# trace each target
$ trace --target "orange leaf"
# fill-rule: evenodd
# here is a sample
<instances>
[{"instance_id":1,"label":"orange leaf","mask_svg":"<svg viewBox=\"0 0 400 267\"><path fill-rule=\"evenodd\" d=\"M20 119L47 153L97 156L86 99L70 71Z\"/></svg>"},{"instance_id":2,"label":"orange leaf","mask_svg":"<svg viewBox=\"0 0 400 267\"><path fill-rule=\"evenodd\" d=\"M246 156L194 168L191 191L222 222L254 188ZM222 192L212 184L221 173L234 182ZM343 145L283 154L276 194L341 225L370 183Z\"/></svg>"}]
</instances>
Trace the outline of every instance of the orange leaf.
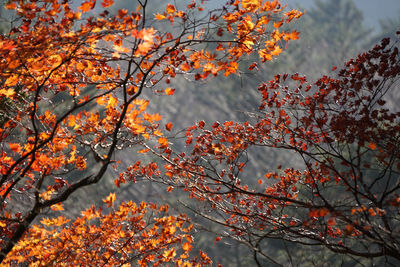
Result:
<instances>
[{"instance_id":1,"label":"orange leaf","mask_svg":"<svg viewBox=\"0 0 400 267\"><path fill-rule=\"evenodd\" d=\"M295 30L290 33L285 33L283 37L283 38L285 41L290 40L295 40L299 39L299 32Z\"/></svg>"},{"instance_id":2,"label":"orange leaf","mask_svg":"<svg viewBox=\"0 0 400 267\"><path fill-rule=\"evenodd\" d=\"M184 251L191 251L193 247L189 242L185 242L187 243L184 243L182 247Z\"/></svg>"},{"instance_id":3,"label":"orange leaf","mask_svg":"<svg viewBox=\"0 0 400 267\"><path fill-rule=\"evenodd\" d=\"M125 9L122 9L118 10L118 18L122 19L123 18L127 15L128 11Z\"/></svg>"},{"instance_id":4,"label":"orange leaf","mask_svg":"<svg viewBox=\"0 0 400 267\"><path fill-rule=\"evenodd\" d=\"M167 138L163 137L162 137L158 139L158 143L162 146L160 147L166 147L168 146L168 142Z\"/></svg>"},{"instance_id":5,"label":"orange leaf","mask_svg":"<svg viewBox=\"0 0 400 267\"><path fill-rule=\"evenodd\" d=\"M87 12L92 9L93 9L95 5L95 1L86 1L88 2L84 2L78 9L79 9L83 12Z\"/></svg>"},{"instance_id":6,"label":"orange leaf","mask_svg":"<svg viewBox=\"0 0 400 267\"><path fill-rule=\"evenodd\" d=\"M5 9L9 10L13 10L16 9L17 5L13 2L11 2L5 5Z\"/></svg>"},{"instance_id":7,"label":"orange leaf","mask_svg":"<svg viewBox=\"0 0 400 267\"><path fill-rule=\"evenodd\" d=\"M78 156L76 162L76 166L79 168L77 169L84 170L86 169L86 159L81 156Z\"/></svg>"},{"instance_id":8,"label":"orange leaf","mask_svg":"<svg viewBox=\"0 0 400 267\"><path fill-rule=\"evenodd\" d=\"M62 62L62 57L59 55L53 55L49 57L49 63L51 64L52 68L55 68L59 66Z\"/></svg>"},{"instance_id":9,"label":"orange leaf","mask_svg":"<svg viewBox=\"0 0 400 267\"><path fill-rule=\"evenodd\" d=\"M323 217L329 214L329 210L325 208L323 208L319 210L319 216L322 217Z\"/></svg>"},{"instance_id":10,"label":"orange leaf","mask_svg":"<svg viewBox=\"0 0 400 267\"><path fill-rule=\"evenodd\" d=\"M283 22L284 21L278 21L274 22L273 26L274 28L278 28L282 26Z\"/></svg>"},{"instance_id":11,"label":"orange leaf","mask_svg":"<svg viewBox=\"0 0 400 267\"><path fill-rule=\"evenodd\" d=\"M369 143L368 147L372 150L375 150L377 147L378 146L374 143Z\"/></svg>"},{"instance_id":12,"label":"orange leaf","mask_svg":"<svg viewBox=\"0 0 400 267\"><path fill-rule=\"evenodd\" d=\"M187 62L186 62L182 65L181 66L182 71L189 71L191 67Z\"/></svg>"},{"instance_id":13,"label":"orange leaf","mask_svg":"<svg viewBox=\"0 0 400 267\"><path fill-rule=\"evenodd\" d=\"M168 4L166 8L166 11L169 13L174 13L176 10L174 5L170 4Z\"/></svg>"},{"instance_id":14,"label":"orange leaf","mask_svg":"<svg viewBox=\"0 0 400 267\"><path fill-rule=\"evenodd\" d=\"M10 186L12 186L12 183L7 183L9 184L4 185L1 187L0 188L0 196L3 197L5 193L6 193ZM7 197L10 198L10 196Z\"/></svg>"},{"instance_id":15,"label":"orange leaf","mask_svg":"<svg viewBox=\"0 0 400 267\"><path fill-rule=\"evenodd\" d=\"M62 211L64 210L63 205L62 203L59 203L55 204L50 207L52 211Z\"/></svg>"},{"instance_id":16,"label":"orange leaf","mask_svg":"<svg viewBox=\"0 0 400 267\"><path fill-rule=\"evenodd\" d=\"M20 144L14 143L9 143L9 146L11 150L18 153L21 149L21 148Z\"/></svg>"},{"instance_id":17,"label":"orange leaf","mask_svg":"<svg viewBox=\"0 0 400 267\"><path fill-rule=\"evenodd\" d=\"M376 216L376 213L373 208L369 208L368 210L371 216Z\"/></svg>"},{"instance_id":18,"label":"orange leaf","mask_svg":"<svg viewBox=\"0 0 400 267\"><path fill-rule=\"evenodd\" d=\"M137 152L139 153L146 153L150 150L147 148L143 149L142 149Z\"/></svg>"}]
</instances>

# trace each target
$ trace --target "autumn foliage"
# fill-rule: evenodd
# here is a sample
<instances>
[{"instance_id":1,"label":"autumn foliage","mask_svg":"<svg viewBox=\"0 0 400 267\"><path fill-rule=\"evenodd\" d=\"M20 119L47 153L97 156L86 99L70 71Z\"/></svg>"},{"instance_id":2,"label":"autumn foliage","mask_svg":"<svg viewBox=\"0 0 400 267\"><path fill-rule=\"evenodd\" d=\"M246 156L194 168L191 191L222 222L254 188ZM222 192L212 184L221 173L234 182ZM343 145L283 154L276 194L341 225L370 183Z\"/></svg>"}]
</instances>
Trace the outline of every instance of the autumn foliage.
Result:
<instances>
[{"instance_id":1,"label":"autumn foliage","mask_svg":"<svg viewBox=\"0 0 400 267\"><path fill-rule=\"evenodd\" d=\"M36 225L29 229L24 238L15 246L11 255L5 259L5 265L20 262L28 262L34 265L88 265L107 265L111 266L122 265L130 266L129 262L136 261L141 267L151 263L155 266L173 262L180 266L201 265L208 265L212 261L202 252L199 258L190 259L188 254L192 249L193 238L189 233L192 227L185 215L175 216L168 216L168 205L158 207L154 204L146 204L142 202L138 205L132 202L120 204L118 208L113 207L108 214L104 214L100 208L92 207L82 212L82 216L71 222L62 216L55 218L45 218L41 220L41 225ZM113 206L115 199L115 194L111 194L105 201L109 207Z\"/></svg>"},{"instance_id":2,"label":"autumn foliage","mask_svg":"<svg viewBox=\"0 0 400 267\"><path fill-rule=\"evenodd\" d=\"M149 179L163 182L173 188L183 188L189 196L205 204L204 209L196 211L202 216L228 228L231 232L220 235L240 240L254 249L256 262L259 255L271 259L260 245L266 238L279 239L305 246L324 247L336 253L365 258L389 257L399 260L400 168L400 112L391 111L385 105L388 92L397 88L400 74L400 60L398 44L385 39L372 49L347 62L342 70L337 70L330 76L325 76L310 84L304 76L297 74L276 75L274 79L259 86L259 91L262 97L259 112L251 114L254 120L242 123L230 121L208 125L202 120L186 130L186 142L189 152L177 152L167 147L158 155L164 160L164 165L152 168L152 172L147 174ZM278 166L276 171L267 171L263 177L247 177L245 171L249 156L254 149L262 149L278 149L288 151L303 160L304 168L298 169L288 166ZM145 172L147 166L135 165L123 175L130 178Z\"/></svg>"},{"instance_id":3,"label":"autumn foliage","mask_svg":"<svg viewBox=\"0 0 400 267\"><path fill-rule=\"evenodd\" d=\"M166 214L168 207L149 204L122 203L118 208L113 206L114 199L107 199L110 209L108 214L94 207L82 212L82 216L72 221L63 217L45 218L41 216L50 210L63 211L62 202L80 188L98 183L112 164L117 166L119 162L114 156L116 151L151 140L160 148L168 150L168 141L159 127L161 116L145 112L149 101L138 98L145 89L158 94L173 95L175 88L161 88L161 82L167 82L179 74L187 74L198 80L222 73L227 76L238 72L240 59L256 51L261 61L270 60L281 53L288 41L298 39L298 32L284 30L284 26L302 15L296 10L285 11L278 1L245 0L231 1L220 9L209 11L200 2L190 1L182 7L168 4L163 13L152 15L146 12L146 1L140 1L136 11L120 10L114 14L106 10L113 4L113 0L105 0L97 4L95 0L84 1L77 9L72 8L69 1L46 0L14 1L7 2L6 8L14 12L17 18L9 32L0 36L0 100L2 112L0 135L1 146L0 163L0 243L1 251L0 260L12 265L20 263L80 265L89 261L95 264L120 265L136 261L140 265L174 262L179 265L209 264L210 260L205 254L189 259L188 253L191 249L190 223L184 215L173 216ZM117 178L117 185L126 181ZM149 210L154 214L147 221ZM192 19L201 14L202 20ZM95 17L93 11L102 9ZM215 49L207 45L215 43ZM172 124L165 127L171 131Z\"/></svg>"}]
</instances>

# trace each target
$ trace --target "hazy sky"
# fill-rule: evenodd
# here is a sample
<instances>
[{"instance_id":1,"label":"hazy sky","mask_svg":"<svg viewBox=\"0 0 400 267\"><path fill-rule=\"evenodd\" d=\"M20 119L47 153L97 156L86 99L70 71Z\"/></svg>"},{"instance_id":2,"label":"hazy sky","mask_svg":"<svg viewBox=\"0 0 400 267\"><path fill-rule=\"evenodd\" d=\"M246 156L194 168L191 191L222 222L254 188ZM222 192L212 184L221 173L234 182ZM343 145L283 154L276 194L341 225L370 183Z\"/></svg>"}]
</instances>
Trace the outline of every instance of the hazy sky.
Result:
<instances>
[{"instance_id":1,"label":"hazy sky","mask_svg":"<svg viewBox=\"0 0 400 267\"><path fill-rule=\"evenodd\" d=\"M354 2L357 6L362 11L364 15L365 25L369 27L376 27L381 19L387 18L400 17L400 0L354 0ZM295 6L298 4L307 9L313 5L314 0L281 0L282 3L286 3L290 6Z\"/></svg>"}]
</instances>

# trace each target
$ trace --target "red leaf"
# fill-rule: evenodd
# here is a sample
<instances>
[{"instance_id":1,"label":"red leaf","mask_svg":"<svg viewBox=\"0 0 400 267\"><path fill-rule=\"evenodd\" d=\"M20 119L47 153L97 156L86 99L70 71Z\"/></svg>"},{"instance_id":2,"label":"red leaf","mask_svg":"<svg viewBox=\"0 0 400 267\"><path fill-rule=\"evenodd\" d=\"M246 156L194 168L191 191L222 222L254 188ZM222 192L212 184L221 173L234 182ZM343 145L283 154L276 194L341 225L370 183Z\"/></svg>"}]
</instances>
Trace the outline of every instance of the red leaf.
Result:
<instances>
[{"instance_id":1,"label":"red leaf","mask_svg":"<svg viewBox=\"0 0 400 267\"><path fill-rule=\"evenodd\" d=\"M174 125L170 122L168 122L165 126L165 127L167 131L171 131L171 130L173 126Z\"/></svg>"},{"instance_id":2,"label":"red leaf","mask_svg":"<svg viewBox=\"0 0 400 267\"><path fill-rule=\"evenodd\" d=\"M198 126L200 129L204 128L205 124L205 122L204 121L200 121L198 124Z\"/></svg>"},{"instance_id":3,"label":"red leaf","mask_svg":"<svg viewBox=\"0 0 400 267\"><path fill-rule=\"evenodd\" d=\"M108 7L114 4L114 0L102 0L104 1L100 4L105 8Z\"/></svg>"}]
</instances>

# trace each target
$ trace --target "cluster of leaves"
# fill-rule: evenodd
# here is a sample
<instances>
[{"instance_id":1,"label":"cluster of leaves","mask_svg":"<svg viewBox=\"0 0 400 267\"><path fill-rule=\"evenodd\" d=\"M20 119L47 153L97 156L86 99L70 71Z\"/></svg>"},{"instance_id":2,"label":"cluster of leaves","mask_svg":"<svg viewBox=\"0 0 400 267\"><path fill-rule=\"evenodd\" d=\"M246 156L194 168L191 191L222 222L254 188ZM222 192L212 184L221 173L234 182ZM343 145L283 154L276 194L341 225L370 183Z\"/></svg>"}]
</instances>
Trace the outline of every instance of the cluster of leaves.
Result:
<instances>
[{"instance_id":1,"label":"cluster of leaves","mask_svg":"<svg viewBox=\"0 0 400 267\"><path fill-rule=\"evenodd\" d=\"M0 168L0 232L1 262L10 254L10 263L23 260L56 263L67 260L74 255L76 262L90 258L95 251L108 250L108 256L97 259L107 264L115 260L122 263L134 254L143 261L166 262L175 258L175 250L169 247L190 237L172 232L170 224L180 227L185 220L179 217L160 217L158 221L142 225L143 204L139 209L132 203L126 203L106 216L92 208L68 227L64 218L42 220L43 226L28 227L37 217L50 209L61 210L60 204L78 189L99 182L111 164L119 164L114 155L117 150L149 140L154 140L160 148L168 148L168 142L159 128L160 115L145 113L149 101L138 98L145 89L161 94L172 95L174 88L157 88L161 81L167 82L180 73L190 74L199 80L220 73L227 75L238 71L238 63L242 56L257 51L262 61L269 60L280 53L285 42L298 39L298 32L279 30L282 26L301 16L301 12L294 10L285 12L279 1L243 0L229 2L219 10L211 11L202 19L195 19L196 13L205 11L202 5L194 1L181 10L170 3L163 14L156 14L154 18L149 18L146 12L147 1L140 1L137 9L130 13L121 9L114 15L105 10L113 4L112 0L102 0L103 11L96 17L92 11L96 6L96 0L85 0L75 11L68 1L47 0L15 1L7 2L6 8L14 11L17 19L9 33L0 35L0 102L15 103L2 118ZM45 255L37 249L42 238L49 239L43 246L55 248ZM125 228L125 236L116 236L116 232L106 232ZM189 247L185 242L181 259L182 265ZM155 28L159 24L165 26L164 20L168 20L171 29ZM156 229L167 229L171 234L161 236ZM118 250L124 243L128 256ZM200 263L208 264L207 256L203 256ZM63 254L62 249L70 251L76 249L75 253ZM96 241L105 241L102 245L95 249ZM209 43L215 44L216 49L206 48ZM157 243L159 251L149 252ZM98 237L93 230L105 231ZM77 232L86 233L80 237L75 236ZM129 227L137 230L129 234ZM95 217L97 224L89 223ZM18 242L25 235L25 241Z\"/></svg>"},{"instance_id":2,"label":"cluster of leaves","mask_svg":"<svg viewBox=\"0 0 400 267\"><path fill-rule=\"evenodd\" d=\"M36 265L85 265L89 264L94 265L127 266L136 261L139 266L146 266L150 263L156 266L168 263L175 263L179 266L194 266L207 265L212 262L202 251L199 258L189 259L189 253L192 249L193 238L190 234L192 226L185 215L173 216L168 215L168 205L158 207L154 204L141 203L137 206L134 202L122 203L118 208L114 208L115 194L110 194L104 201L111 210L108 214L104 214L101 209L93 207L82 212L82 216L69 224L69 220L61 216L56 218L43 218L40 225L36 225L29 229L25 236L14 248L12 252L5 260L3 264L14 264L28 263Z\"/></svg>"},{"instance_id":3,"label":"cluster of leaves","mask_svg":"<svg viewBox=\"0 0 400 267\"><path fill-rule=\"evenodd\" d=\"M347 62L344 69L337 71L334 77L325 76L311 84L301 75L277 75L270 82L260 85L259 90L262 96L260 112L253 115L255 122L236 123L229 121L222 124L217 122L207 128L205 122L201 121L186 130L186 145L191 148L191 153L175 152L169 147L161 147L159 155L166 163L161 167L152 165L151 172L147 172L148 165L135 164L124 175L130 178L142 175L169 185L171 190L175 187L181 187L193 198L207 203L212 209L197 210L202 216L229 228L231 232L227 236L237 239L254 248L255 252L270 257L259 247L264 238L280 239L309 246L323 246L337 253L368 258L385 256L399 259L399 250L400 152L400 129L399 125L400 113L392 112L385 108L385 94L399 85L400 61L398 44L385 39L372 49ZM244 178L242 174L247 162L250 147L265 147L289 150L304 160L304 170L290 168L269 172L259 179Z\"/></svg>"}]
</instances>

